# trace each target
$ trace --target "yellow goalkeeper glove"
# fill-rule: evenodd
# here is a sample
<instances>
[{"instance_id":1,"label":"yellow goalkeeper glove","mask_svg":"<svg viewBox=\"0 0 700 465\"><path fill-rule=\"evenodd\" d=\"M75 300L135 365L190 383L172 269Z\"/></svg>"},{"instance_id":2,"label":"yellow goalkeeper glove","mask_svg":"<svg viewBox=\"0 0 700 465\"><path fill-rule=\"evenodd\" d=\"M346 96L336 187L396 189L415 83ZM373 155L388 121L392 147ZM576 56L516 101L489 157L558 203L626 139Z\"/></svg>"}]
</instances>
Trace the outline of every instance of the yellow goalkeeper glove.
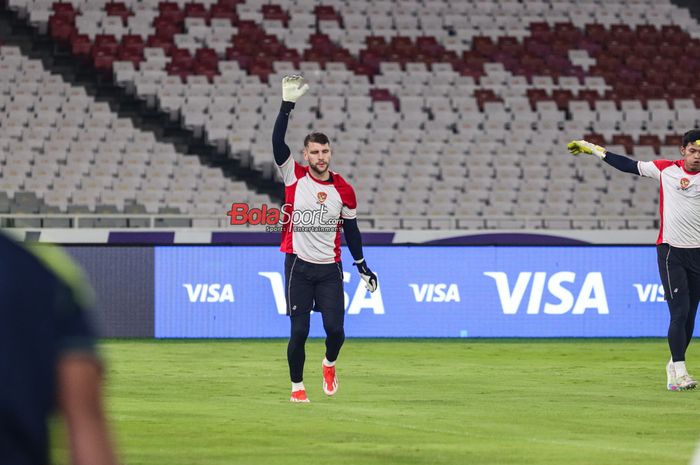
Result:
<instances>
[{"instance_id":1,"label":"yellow goalkeeper glove","mask_svg":"<svg viewBox=\"0 0 700 465\"><path fill-rule=\"evenodd\" d=\"M584 140L575 140L566 145L571 154L576 155L583 153L593 155L597 157L601 160L605 158L606 150L605 148L595 144L588 142Z\"/></svg>"}]
</instances>

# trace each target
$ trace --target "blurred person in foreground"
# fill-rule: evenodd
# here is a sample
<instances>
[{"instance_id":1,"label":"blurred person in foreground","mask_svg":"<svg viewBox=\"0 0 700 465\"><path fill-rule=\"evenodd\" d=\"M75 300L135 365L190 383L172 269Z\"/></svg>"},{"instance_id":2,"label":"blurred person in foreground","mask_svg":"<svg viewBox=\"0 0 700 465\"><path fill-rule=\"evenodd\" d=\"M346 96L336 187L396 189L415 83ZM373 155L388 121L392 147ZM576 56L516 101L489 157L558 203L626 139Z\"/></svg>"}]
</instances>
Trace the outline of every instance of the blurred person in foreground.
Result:
<instances>
[{"instance_id":1,"label":"blurred person in foreground","mask_svg":"<svg viewBox=\"0 0 700 465\"><path fill-rule=\"evenodd\" d=\"M698 382L690 376L685 365L687 347L692 339L700 294L700 130L691 130L684 134L680 151L682 158L677 160L661 159L650 161L638 161L611 152L602 147L583 140L573 141L566 146L573 155L586 154L597 157L620 171L652 178L659 182L660 229L657 241L657 263L666 301L670 312L670 321L667 335L671 358L666 366L667 380L667 389L673 391L695 389Z\"/></svg>"},{"instance_id":2,"label":"blurred person in foreground","mask_svg":"<svg viewBox=\"0 0 700 465\"><path fill-rule=\"evenodd\" d=\"M326 338L326 353L322 362L323 392L329 396L337 393L336 361L345 339L343 273L340 248L340 231L342 227L348 247L361 278L370 292L376 291L378 286L377 277L369 268L363 254L362 239L356 216L357 201L353 187L337 173L329 169L332 153L329 139L325 134L314 132L306 136L304 142L304 157L309 166L302 166L295 161L285 140L289 117L297 102L310 88L301 75L285 76L282 82L282 103L274 126L272 139L274 158L285 185L285 210L293 220L283 228L281 249L285 254L285 265L287 314L290 318L290 336L287 353L292 389L290 402L309 402L303 381L305 358L305 345L310 329L310 311L321 311ZM304 225L303 216L311 219Z\"/></svg>"},{"instance_id":3,"label":"blurred person in foreground","mask_svg":"<svg viewBox=\"0 0 700 465\"><path fill-rule=\"evenodd\" d=\"M101 392L103 368L95 348L95 336L86 314L92 304L92 291L83 278L82 272L65 253L56 247L46 245L22 246L0 233L0 368L0 465L42 465L50 463L48 418L57 409L64 419L71 452L71 463L78 465L113 465L117 464L103 409Z\"/></svg>"}]
</instances>

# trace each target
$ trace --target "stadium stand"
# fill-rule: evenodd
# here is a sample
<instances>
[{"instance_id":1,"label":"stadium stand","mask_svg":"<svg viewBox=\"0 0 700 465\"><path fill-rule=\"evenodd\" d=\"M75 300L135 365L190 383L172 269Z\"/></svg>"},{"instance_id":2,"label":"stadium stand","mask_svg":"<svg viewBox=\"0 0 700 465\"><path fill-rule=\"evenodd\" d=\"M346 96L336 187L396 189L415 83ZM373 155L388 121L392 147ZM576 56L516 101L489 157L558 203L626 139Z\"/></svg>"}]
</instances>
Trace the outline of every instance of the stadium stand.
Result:
<instances>
[{"instance_id":1,"label":"stadium stand","mask_svg":"<svg viewBox=\"0 0 700 465\"><path fill-rule=\"evenodd\" d=\"M3 132L0 138L4 163L0 180L3 212L33 214L38 213L57 214L56 218L46 219L47 226L69 226L69 219L59 217L61 213L77 214L82 213L178 213L211 215L225 213L221 198L233 192L245 199L250 195L244 183L232 181L224 177L221 170L202 165L197 157L179 154L173 146L156 141L154 135L134 128L131 120L117 117L105 102L98 102L85 93L85 88L67 85L61 77L45 72L40 61L25 58L16 47L1 46L0 55L4 109L0 115ZM127 219L81 219L81 227L127 227ZM41 226L36 219L19 219L14 226ZM162 226L190 225L179 218L165 219ZM131 219L135 226L144 220ZM258 200L269 201L266 197Z\"/></svg>"},{"instance_id":2,"label":"stadium stand","mask_svg":"<svg viewBox=\"0 0 700 465\"><path fill-rule=\"evenodd\" d=\"M640 159L677 156L678 134L698 124L699 88L688 71L700 66L698 23L683 9L668 1L587 2L561 0L531 1L370 1L280 2L228 0L176 1L84 1L8 0L9 9L104 78L207 143L219 155L228 157L272 180L276 177L268 140L279 103L278 83L285 73L303 73L314 89L292 114L288 144L300 149L303 136L313 128L328 133L334 145L333 167L357 186L361 214L375 228L655 228L656 197L653 183L601 173L598 166L565 155L563 148L570 139L584 137ZM25 143L40 133L53 143L52 131L75 112L85 118L58 161L74 168L76 186L58 170L59 185L44 192L35 182L36 153L5 160L23 184L1 186L0 206L51 204L63 212L78 203L95 212L105 196L117 212L134 201L151 213L165 207L215 214L226 198L244 199L246 185L228 181L218 169L180 167L189 157L165 147L85 96L83 108L73 108L70 89L40 108L31 102L44 102L42 80L31 86L7 86L2 139L41 154L55 151ZM43 70L8 47L3 49L2 80L24 80L24 75L11 76L14 62ZM132 145L103 144L116 125L132 136ZM102 158L121 160L100 171ZM120 155L101 157L100 151L117 149ZM156 169L162 154L172 165ZM604 202L608 193L625 202ZM688 68L673 66L682 57ZM17 115L7 104L24 108ZM217 185L214 195L204 188Z\"/></svg>"}]
</instances>

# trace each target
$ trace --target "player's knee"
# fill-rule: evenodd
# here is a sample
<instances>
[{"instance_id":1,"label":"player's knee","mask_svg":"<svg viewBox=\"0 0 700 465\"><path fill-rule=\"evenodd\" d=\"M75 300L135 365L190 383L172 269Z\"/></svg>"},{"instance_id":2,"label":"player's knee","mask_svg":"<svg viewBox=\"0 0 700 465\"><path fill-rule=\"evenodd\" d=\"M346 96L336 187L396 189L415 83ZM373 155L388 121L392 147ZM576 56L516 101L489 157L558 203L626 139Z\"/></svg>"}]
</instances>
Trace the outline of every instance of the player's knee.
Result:
<instances>
[{"instance_id":1,"label":"player's knee","mask_svg":"<svg viewBox=\"0 0 700 465\"><path fill-rule=\"evenodd\" d=\"M297 342L302 342L302 343L306 340L308 335L308 331L304 331L304 330L299 329L297 330L293 330L291 334L291 339Z\"/></svg>"},{"instance_id":2,"label":"player's knee","mask_svg":"<svg viewBox=\"0 0 700 465\"><path fill-rule=\"evenodd\" d=\"M342 325L330 324L328 325L324 325L325 333L326 331L327 336L336 339L344 339L344 329Z\"/></svg>"},{"instance_id":3,"label":"player's knee","mask_svg":"<svg viewBox=\"0 0 700 465\"><path fill-rule=\"evenodd\" d=\"M297 326L292 328L291 333L291 339L297 342L303 342L307 339L309 331L309 326Z\"/></svg>"}]
</instances>

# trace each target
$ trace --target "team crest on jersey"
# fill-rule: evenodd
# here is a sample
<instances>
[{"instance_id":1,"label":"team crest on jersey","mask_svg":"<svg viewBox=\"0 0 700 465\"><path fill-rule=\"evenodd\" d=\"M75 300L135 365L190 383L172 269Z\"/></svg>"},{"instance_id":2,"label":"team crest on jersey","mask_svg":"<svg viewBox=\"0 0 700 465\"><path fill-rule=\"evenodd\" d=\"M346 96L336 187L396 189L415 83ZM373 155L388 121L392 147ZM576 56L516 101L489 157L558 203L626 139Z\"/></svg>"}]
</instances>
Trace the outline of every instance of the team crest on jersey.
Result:
<instances>
[{"instance_id":1,"label":"team crest on jersey","mask_svg":"<svg viewBox=\"0 0 700 465\"><path fill-rule=\"evenodd\" d=\"M688 178L681 178L680 181L680 187L682 190L686 190L688 187L690 182Z\"/></svg>"},{"instance_id":2,"label":"team crest on jersey","mask_svg":"<svg viewBox=\"0 0 700 465\"><path fill-rule=\"evenodd\" d=\"M319 204L323 204L327 198L327 193L323 192L318 192L317 195L317 203Z\"/></svg>"}]
</instances>

